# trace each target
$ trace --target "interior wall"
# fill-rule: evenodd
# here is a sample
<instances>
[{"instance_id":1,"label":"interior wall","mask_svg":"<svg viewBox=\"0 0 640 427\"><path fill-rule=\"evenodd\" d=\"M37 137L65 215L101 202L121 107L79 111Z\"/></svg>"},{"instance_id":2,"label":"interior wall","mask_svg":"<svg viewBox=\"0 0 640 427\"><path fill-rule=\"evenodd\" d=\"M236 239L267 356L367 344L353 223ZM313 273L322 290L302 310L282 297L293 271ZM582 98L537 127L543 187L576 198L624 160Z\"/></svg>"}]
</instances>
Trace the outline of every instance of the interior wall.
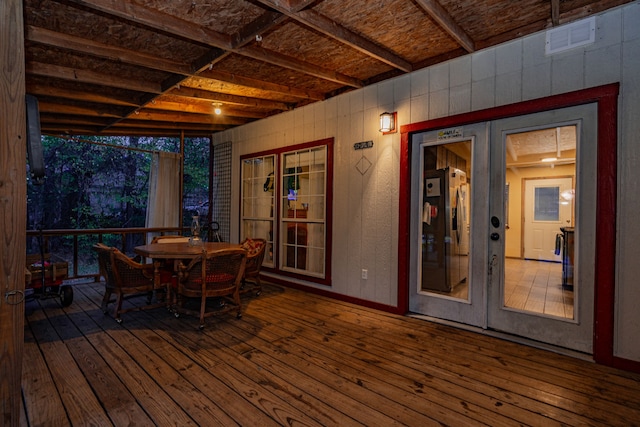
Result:
<instances>
[{"instance_id":1,"label":"interior wall","mask_svg":"<svg viewBox=\"0 0 640 427\"><path fill-rule=\"evenodd\" d=\"M525 179L563 177L574 176L576 166L564 165L551 168L520 168L516 174L511 170L507 170L506 181L509 185L509 197L508 212L509 218L508 227L505 231L505 257L518 258L522 256L522 232L523 198L523 183ZM575 220L574 212L573 219Z\"/></svg>"},{"instance_id":2,"label":"interior wall","mask_svg":"<svg viewBox=\"0 0 640 427\"><path fill-rule=\"evenodd\" d=\"M239 159L241 155L335 136L334 177L333 272L331 292L391 306L397 306L398 201L400 133L383 135L378 132L378 115L385 111L397 111L400 125L480 110L620 81L618 161L620 166L618 177L618 216L615 356L640 362L640 312L634 307L640 298L640 286L635 278L640 276L640 265L637 261L640 226L635 218L640 210L640 181L635 177L640 167L640 62L640 4L635 2L597 16L596 43L550 56L545 56L545 33L542 32L354 91L289 112L214 135L214 143L232 140L233 146L231 240L236 240L239 228ZM373 148L355 151L352 144L369 140L375 141ZM371 162L370 168L362 174L357 167L359 162ZM368 280L361 279L361 269L368 269Z\"/></svg>"}]
</instances>

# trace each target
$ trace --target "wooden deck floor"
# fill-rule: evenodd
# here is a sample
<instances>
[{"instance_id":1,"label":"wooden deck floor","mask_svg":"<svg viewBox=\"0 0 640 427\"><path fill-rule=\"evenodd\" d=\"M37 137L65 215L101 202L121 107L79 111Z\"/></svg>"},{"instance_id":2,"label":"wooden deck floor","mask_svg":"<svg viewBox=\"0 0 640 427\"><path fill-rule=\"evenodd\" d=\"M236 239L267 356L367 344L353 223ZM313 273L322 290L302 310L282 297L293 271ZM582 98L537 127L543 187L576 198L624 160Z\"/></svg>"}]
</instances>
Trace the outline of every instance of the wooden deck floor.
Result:
<instances>
[{"instance_id":1,"label":"wooden deck floor","mask_svg":"<svg viewBox=\"0 0 640 427\"><path fill-rule=\"evenodd\" d=\"M163 308L125 314L122 326L100 312L101 284L76 285L74 303L63 310L55 300L30 301L27 306L23 384L24 409L23 424L34 426L94 425L259 426L284 425L348 426L435 425L467 426L472 425L506 426L519 425L550 426L560 425L625 426L640 425L640 375L615 370L584 361L413 318L397 316L269 284L261 297L247 297L244 317L239 320L232 316L209 319L204 333L197 330L197 319L190 317L175 318Z\"/></svg>"}]
</instances>

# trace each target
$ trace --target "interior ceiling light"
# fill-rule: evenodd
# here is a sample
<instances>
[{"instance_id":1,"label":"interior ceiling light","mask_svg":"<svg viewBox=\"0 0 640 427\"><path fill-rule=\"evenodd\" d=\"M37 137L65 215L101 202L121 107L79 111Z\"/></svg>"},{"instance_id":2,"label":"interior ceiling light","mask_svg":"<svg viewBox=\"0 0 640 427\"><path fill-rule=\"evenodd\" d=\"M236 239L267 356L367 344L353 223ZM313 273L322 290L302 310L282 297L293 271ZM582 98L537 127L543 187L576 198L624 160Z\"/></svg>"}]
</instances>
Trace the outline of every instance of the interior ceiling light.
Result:
<instances>
[{"instance_id":1,"label":"interior ceiling light","mask_svg":"<svg viewBox=\"0 0 640 427\"><path fill-rule=\"evenodd\" d=\"M558 160L558 158L556 157L550 157L546 158L542 158L541 161L544 162L554 162Z\"/></svg>"},{"instance_id":2,"label":"interior ceiling light","mask_svg":"<svg viewBox=\"0 0 640 427\"><path fill-rule=\"evenodd\" d=\"M222 111L221 108L221 104L219 103L214 103L212 104L214 107L214 112L216 115L220 115Z\"/></svg>"}]
</instances>

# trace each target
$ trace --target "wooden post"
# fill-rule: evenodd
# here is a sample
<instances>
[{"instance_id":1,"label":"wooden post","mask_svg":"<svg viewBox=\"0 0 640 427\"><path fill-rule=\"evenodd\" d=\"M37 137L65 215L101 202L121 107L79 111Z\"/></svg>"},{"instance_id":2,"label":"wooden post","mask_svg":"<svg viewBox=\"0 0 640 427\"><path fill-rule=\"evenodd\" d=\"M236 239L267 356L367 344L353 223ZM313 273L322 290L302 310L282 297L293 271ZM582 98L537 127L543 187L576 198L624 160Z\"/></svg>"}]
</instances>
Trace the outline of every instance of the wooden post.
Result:
<instances>
[{"instance_id":1,"label":"wooden post","mask_svg":"<svg viewBox=\"0 0 640 427\"><path fill-rule=\"evenodd\" d=\"M26 149L27 145L26 126L24 39L23 25L23 7L22 0L1 0L0 5L0 225L0 309L0 422L0 426L20 426L20 415L22 359L24 346L24 306L26 239Z\"/></svg>"}]
</instances>

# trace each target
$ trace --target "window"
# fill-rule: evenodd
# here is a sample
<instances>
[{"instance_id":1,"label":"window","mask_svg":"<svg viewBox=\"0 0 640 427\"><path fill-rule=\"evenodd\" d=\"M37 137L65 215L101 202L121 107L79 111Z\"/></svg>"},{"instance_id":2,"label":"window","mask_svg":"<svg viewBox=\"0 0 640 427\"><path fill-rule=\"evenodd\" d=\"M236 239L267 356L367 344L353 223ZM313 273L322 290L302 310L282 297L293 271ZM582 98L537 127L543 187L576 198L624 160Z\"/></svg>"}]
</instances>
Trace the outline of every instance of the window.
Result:
<instances>
[{"instance_id":1,"label":"window","mask_svg":"<svg viewBox=\"0 0 640 427\"><path fill-rule=\"evenodd\" d=\"M265 238L268 242L268 249L263 266L272 268L282 275L303 276L307 280L326 284L330 283L330 240L332 156L333 138L296 146L242 158L241 221L241 239L248 237Z\"/></svg>"},{"instance_id":2,"label":"window","mask_svg":"<svg viewBox=\"0 0 640 427\"><path fill-rule=\"evenodd\" d=\"M242 160L242 204L241 211L242 219L241 240L247 237L256 238L264 238L267 242L263 266L274 267L273 250L273 233L275 222L275 202L274 179L276 155L269 155Z\"/></svg>"}]
</instances>

